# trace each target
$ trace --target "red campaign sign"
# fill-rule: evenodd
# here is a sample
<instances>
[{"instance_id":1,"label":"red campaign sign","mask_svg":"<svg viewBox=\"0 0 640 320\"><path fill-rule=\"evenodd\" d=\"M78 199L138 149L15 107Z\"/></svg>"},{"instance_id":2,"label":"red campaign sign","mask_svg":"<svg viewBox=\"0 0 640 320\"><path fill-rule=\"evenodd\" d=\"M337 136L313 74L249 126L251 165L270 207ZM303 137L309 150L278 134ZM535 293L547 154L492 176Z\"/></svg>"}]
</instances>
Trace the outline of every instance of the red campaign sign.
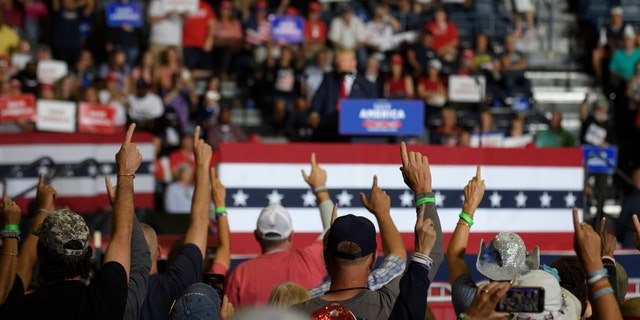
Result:
<instances>
[{"instance_id":1,"label":"red campaign sign","mask_svg":"<svg viewBox=\"0 0 640 320\"><path fill-rule=\"evenodd\" d=\"M37 113L35 100L35 96L31 94L25 94L21 95L0 95L0 122L12 122L18 119L25 119L29 121L35 121Z\"/></svg>"},{"instance_id":2,"label":"red campaign sign","mask_svg":"<svg viewBox=\"0 0 640 320\"><path fill-rule=\"evenodd\" d=\"M100 133L111 134L115 132L115 125L114 120L115 110L107 105L87 103L79 103L78 124L78 132L95 133Z\"/></svg>"}]
</instances>

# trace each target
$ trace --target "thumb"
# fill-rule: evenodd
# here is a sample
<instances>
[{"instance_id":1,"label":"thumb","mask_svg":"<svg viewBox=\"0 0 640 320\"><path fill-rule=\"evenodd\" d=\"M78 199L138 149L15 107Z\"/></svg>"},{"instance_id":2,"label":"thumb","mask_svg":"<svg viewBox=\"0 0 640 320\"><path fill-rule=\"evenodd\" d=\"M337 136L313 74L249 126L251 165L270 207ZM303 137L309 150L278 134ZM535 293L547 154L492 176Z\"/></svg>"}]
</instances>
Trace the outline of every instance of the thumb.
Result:
<instances>
[{"instance_id":1,"label":"thumb","mask_svg":"<svg viewBox=\"0 0 640 320\"><path fill-rule=\"evenodd\" d=\"M359 192L360 198L365 208L368 208L369 205L368 200L363 192Z\"/></svg>"},{"instance_id":2,"label":"thumb","mask_svg":"<svg viewBox=\"0 0 640 320\"><path fill-rule=\"evenodd\" d=\"M305 169L301 169L301 172L304 180L307 181L308 179L309 178L304 170Z\"/></svg>"}]
</instances>

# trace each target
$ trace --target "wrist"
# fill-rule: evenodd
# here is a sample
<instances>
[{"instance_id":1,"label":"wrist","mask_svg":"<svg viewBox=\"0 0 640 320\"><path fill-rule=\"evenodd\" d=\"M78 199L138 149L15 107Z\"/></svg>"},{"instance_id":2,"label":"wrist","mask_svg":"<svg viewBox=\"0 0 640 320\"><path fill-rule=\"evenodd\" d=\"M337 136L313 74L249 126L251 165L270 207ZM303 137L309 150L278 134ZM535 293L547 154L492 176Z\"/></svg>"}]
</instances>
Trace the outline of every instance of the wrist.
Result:
<instances>
[{"instance_id":1,"label":"wrist","mask_svg":"<svg viewBox=\"0 0 640 320\"><path fill-rule=\"evenodd\" d=\"M585 269L586 272L588 273L600 270L604 268L603 264L600 258L598 258L594 260L586 260L582 259L583 265Z\"/></svg>"},{"instance_id":2,"label":"wrist","mask_svg":"<svg viewBox=\"0 0 640 320\"><path fill-rule=\"evenodd\" d=\"M476 208L476 207L469 205L468 206L465 202L462 207L462 211L466 213L469 217L473 218Z\"/></svg>"}]
</instances>

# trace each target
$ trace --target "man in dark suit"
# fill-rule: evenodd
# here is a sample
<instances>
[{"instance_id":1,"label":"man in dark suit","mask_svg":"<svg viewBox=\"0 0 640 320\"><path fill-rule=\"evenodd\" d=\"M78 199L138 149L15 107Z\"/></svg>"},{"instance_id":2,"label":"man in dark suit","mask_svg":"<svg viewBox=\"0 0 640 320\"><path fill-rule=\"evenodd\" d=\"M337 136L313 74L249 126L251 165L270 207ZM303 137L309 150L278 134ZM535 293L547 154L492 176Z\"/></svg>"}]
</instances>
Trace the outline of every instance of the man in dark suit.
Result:
<instances>
[{"instance_id":1,"label":"man in dark suit","mask_svg":"<svg viewBox=\"0 0 640 320\"><path fill-rule=\"evenodd\" d=\"M334 72L325 73L322 83L313 98L311 105L311 113L309 117L309 125L314 129L314 133L312 137L312 141L329 141L333 142L348 141L348 137L340 136L338 130L340 103L340 99L372 99L379 98L374 84L367 80L364 76L357 73L356 68L357 62L355 52L350 49L337 49L335 55L335 61L336 67Z\"/></svg>"}]
</instances>

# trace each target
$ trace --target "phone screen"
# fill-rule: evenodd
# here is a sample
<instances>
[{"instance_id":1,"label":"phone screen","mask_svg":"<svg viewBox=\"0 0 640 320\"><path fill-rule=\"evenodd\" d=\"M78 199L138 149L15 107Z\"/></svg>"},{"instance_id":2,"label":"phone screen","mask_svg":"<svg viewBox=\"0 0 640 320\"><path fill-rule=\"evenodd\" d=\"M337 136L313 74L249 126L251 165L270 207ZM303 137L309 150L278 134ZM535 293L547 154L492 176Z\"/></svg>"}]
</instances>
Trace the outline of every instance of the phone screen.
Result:
<instances>
[{"instance_id":1,"label":"phone screen","mask_svg":"<svg viewBox=\"0 0 640 320\"><path fill-rule=\"evenodd\" d=\"M512 287L507 291L505 299L496 306L496 311L515 313L539 313L544 311L544 288L540 287Z\"/></svg>"},{"instance_id":2,"label":"phone screen","mask_svg":"<svg viewBox=\"0 0 640 320\"><path fill-rule=\"evenodd\" d=\"M225 293L224 286L225 280L225 276L221 274L211 273L204 273L203 276L203 283L207 284L213 288L218 294L220 299L221 305Z\"/></svg>"}]
</instances>

